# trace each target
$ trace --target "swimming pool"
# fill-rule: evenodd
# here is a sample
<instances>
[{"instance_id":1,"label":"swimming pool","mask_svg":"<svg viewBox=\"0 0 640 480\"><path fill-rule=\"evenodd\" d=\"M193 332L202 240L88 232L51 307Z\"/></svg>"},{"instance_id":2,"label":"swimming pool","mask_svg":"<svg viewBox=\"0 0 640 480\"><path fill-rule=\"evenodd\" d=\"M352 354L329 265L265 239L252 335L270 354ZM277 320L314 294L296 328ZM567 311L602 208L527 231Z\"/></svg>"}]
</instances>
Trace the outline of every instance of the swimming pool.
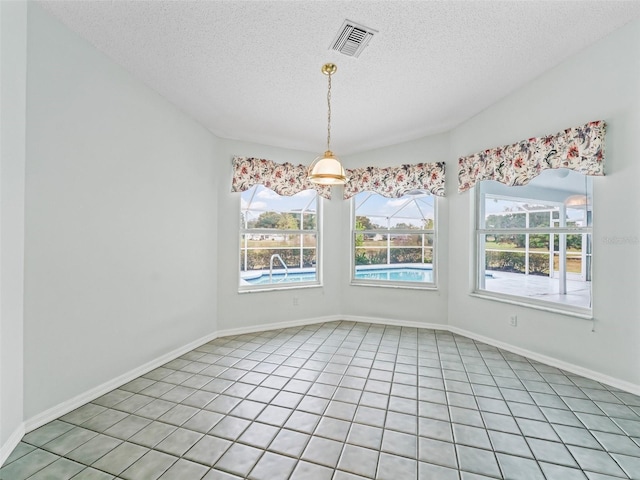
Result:
<instances>
[{"instance_id":1,"label":"swimming pool","mask_svg":"<svg viewBox=\"0 0 640 480\"><path fill-rule=\"evenodd\" d=\"M375 267L367 266L365 267L358 267L355 274L355 279L362 280L387 281L410 282L433 282L433 271L431 267L426 268L414 267ZM271 280L267 271L261 275L243 279L248 283L252 285L260 285L282 283L289 283L312 282L316 280L316 273L307 271L305 272L291 272L287 275L279 272L273 274Z\"/></svg>"},{"instance_id":2,"label":"swimming pool","mask_svg":"<svg viewBox=\"0 0 640 480\"><path fill-rule=\"evenodd\" d=\"M273 273L272 277L271 279L268 272L256 277L243 279L248 283L252 285L262 285L267 284L288 283L313 282L316 280L316 276L315 272L292 272L285 276L285 273Z\"/></svg>"},{"instance_id":3,"label":"swimming pool","mask_svg":"<svg viewBox=\"0 0 640 480\"><path fill-rule=\"evenodd\" d=\"M432 268L409 267L391 267L389 268L376 268L356 269L355 279L366 280L388 281L411 282L433 282L433 272Z\"/></svg>"}]
</instances>

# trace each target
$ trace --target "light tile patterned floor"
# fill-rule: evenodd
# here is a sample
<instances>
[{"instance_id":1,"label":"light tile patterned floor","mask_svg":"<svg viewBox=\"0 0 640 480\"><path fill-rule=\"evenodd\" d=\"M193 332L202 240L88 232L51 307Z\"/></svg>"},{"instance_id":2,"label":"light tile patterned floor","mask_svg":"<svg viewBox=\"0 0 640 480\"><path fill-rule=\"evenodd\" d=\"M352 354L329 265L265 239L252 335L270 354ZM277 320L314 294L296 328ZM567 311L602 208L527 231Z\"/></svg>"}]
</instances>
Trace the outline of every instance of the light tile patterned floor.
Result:
<instances>
[{"instance_id":1,"label":"light tile patterned floor","mask_svg":"<svg viewBox=\"0 0 640 480\"><path fill-rule=\"evenodd\" d=\"M146 480L253 479L356 480L361 478L452 480L510 479L521 480L571 480L640 479L640 397L635 396L457 335L439 331L347 322L328 323L217 339L26 435L0 471L2 480L105 480L109 479Z\"/></svg>"}]
</instances>

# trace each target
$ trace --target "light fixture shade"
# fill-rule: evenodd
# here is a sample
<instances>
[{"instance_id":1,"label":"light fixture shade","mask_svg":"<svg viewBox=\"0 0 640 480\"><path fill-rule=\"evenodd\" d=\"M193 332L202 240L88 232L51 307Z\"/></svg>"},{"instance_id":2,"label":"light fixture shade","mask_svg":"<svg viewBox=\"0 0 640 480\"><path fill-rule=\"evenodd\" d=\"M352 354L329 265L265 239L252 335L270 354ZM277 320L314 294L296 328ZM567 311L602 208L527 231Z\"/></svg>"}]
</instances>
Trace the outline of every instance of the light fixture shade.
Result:
<instances>
[{"instance_id":1,"label":"light fixture shade","mask_svg":"<svg viewBox=\"0 0 640 480\"><path fill-rule=\"evenodd\" d=\"M323 155L316 158L309 167L308 174L308 179L313 183L323 185L341 185L345 183L347 179L344 169L338 157L334 156L332 152L328 150Z\"/></svg>"},{"instance_id":2,"label":"light fixture shade","mask_svg":"<svg viewBox=\"0 0 640 480\"><path fill-rule=\"evenodd\" d=\"M572 195L566 198L564 202L565 206L574 208L578 207L591 206L591 198L584 194L575 194L577 195Z\"/></svg>"}]
</instances>

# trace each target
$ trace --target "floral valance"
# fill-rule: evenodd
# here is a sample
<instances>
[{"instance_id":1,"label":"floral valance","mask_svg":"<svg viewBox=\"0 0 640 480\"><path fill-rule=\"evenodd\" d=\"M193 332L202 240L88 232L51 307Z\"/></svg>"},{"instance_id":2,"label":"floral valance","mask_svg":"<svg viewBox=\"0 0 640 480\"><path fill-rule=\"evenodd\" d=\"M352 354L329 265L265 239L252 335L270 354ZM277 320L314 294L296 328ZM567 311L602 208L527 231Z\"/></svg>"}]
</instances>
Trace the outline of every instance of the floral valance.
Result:
<instances>
[{"instance_id":1,"label":"floral valance","mask_svg":"<svg viewBox=\"0 0 640 480\"><path fill-rule=\"evenodd\" d=\"M524 185L547 169L567 168L586 175L597 176L604 176L604 147L605 125L604 121L594 121L578 127L567 129L554 135L524 140L512 145L495 148L458 159L458 191L463 192L470 189L478 182L484 180L494 180L509 186Z\"/></svg>"},{"instance_id":2,"label":"floral valance","mask_svg":"<svg viewBox=\"0 0 640 480\"><path fill-rule=\"evenodd\" d=\"M398 198L409 192L417 190L424 190L439 196L444 196L445 168L444 162L430 163L408 164L397 167L380 168L376 167L371 167L352 169L346 169L348 179L344 188L344 199L348 199L360 192L369 191L391 198Z\"/></svg>"},{"instance_id":3,"label":"floral valance","mask_svg":"<svg viewBox=\"0 0 640 480\"><path fill-rule=\"evenodd\" d=\"M316 185L307 180L307 167L303 165L294 165L290 163L279 164L269 160L246 157L233 157L233 169L232 192L241 192L247 190L256 184L260 184L283 196L292 196L304 190L316 190L321 197L331 199L331 191L329 186Z\"/></svg>"}]
</instances>

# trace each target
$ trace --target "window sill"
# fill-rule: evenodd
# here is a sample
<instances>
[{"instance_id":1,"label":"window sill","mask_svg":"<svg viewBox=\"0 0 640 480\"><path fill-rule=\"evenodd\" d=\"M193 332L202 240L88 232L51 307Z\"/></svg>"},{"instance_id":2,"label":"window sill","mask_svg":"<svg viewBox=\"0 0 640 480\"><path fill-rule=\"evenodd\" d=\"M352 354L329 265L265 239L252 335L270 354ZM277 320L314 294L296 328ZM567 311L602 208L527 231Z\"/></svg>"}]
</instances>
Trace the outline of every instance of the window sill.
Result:
<instances>
[{"instance_id":1,"label":"window sill","mask_svg":"<svg viewBox=\"0 0 640 480\"><path fill-rule=\"evenodd\" d=\"M315 288L321 288L324 286L318 282L313 284L295 284L283 286L266 286L262 288L257 287L249 288L243 288L238 290L238 294L268 292L288 290L293 290Z\"/></svg>"},{"instance_id":2,"label":"window sill","mask_svg":"<svg viewBox=\"0 0 640 480\"><path fill-rule=\"evenodd\" d=\"M543 303L524 297L519 297L511 296L484 291L472 291L469 295L473 297L487 300L491 300L518 306L525 307L557 314L579 318L587 320L593 320L593 313L591 309L577 307L567 306L560 304L547 302Z\"/></svg>"}]
</instances>

